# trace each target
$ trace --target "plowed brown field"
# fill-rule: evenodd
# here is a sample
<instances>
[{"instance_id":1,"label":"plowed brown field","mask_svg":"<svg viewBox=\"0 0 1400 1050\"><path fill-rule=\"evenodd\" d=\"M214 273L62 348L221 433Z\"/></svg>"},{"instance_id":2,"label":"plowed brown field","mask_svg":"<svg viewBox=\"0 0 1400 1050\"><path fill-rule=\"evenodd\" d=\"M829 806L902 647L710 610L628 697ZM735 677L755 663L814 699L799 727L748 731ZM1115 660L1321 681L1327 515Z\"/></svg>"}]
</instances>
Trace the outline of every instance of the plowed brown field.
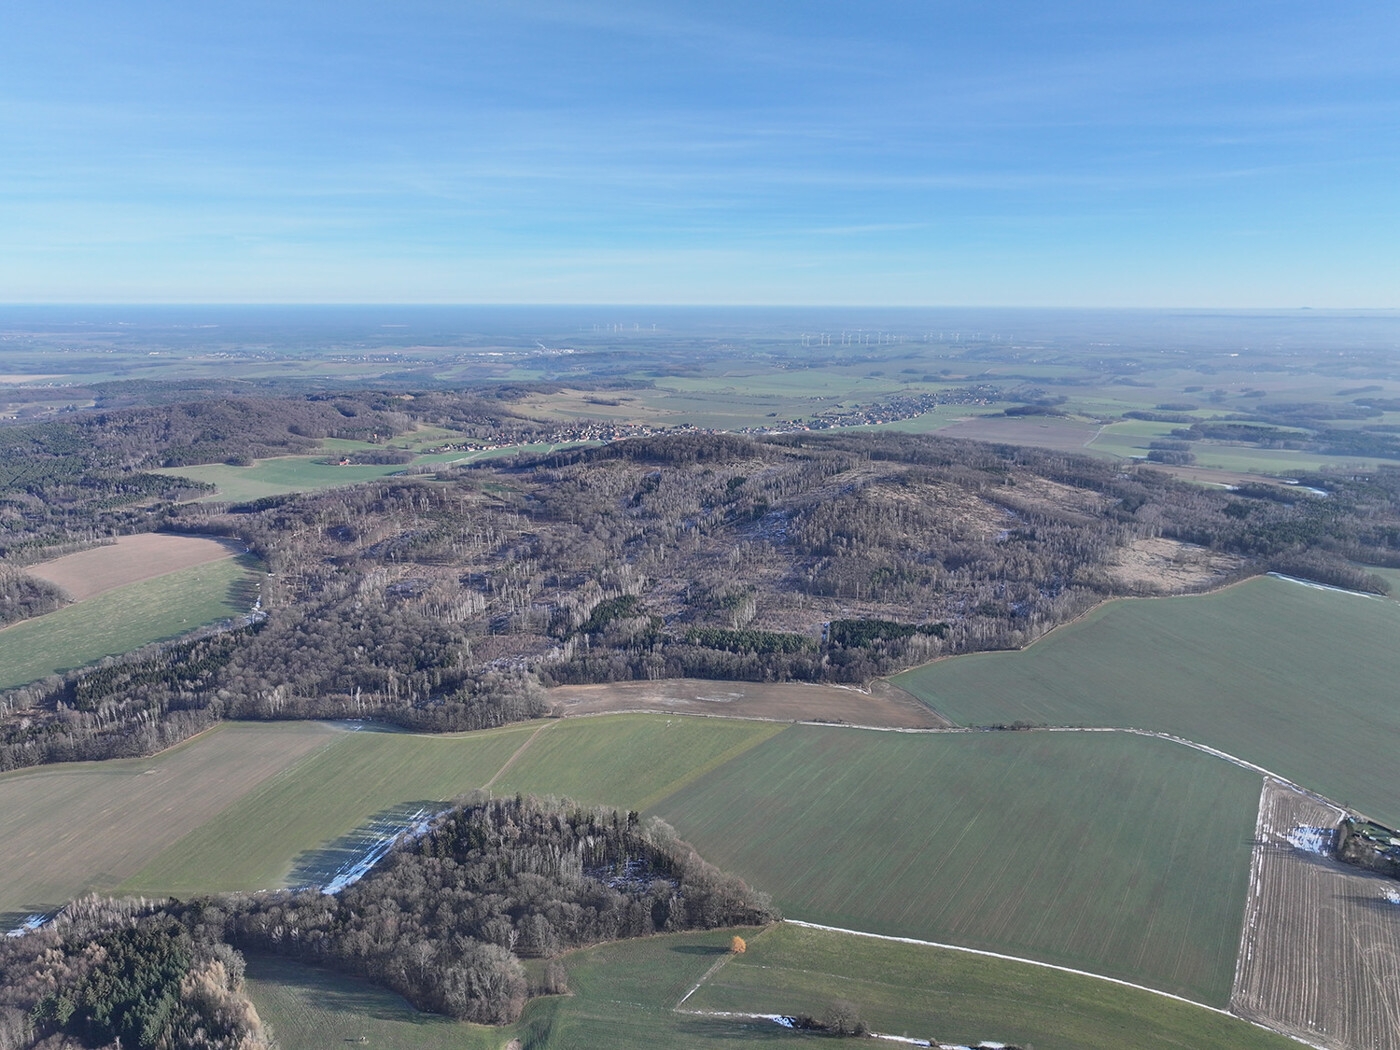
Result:
<instances>
[{"instance_id":1,"label":"plowed brown field","mask_svg":"<svg viewBox=\"0 0 1400 1050\"><path fill-rule=\"evenodd\" d=\"M67 555L27 568L27 574L61 587L74 601L80 601L125 585L164 575L182 569L232 556L242 550L242 545L202 536L188 536L163 533L145 533L119 537L114 543Z\"/></svg>"},{"instance_id":2,"label":"plowed brown field","mask_svg":"<svg viewBox=\"0 0 1400 1050\"><path fill-rule=\"evenodd\" d=\"M1341 1050L1400 1050L1400 902L1400 883L1295 847L1288 840L1289 831L1299 827L1331 828L1339 821L1340 812L1273 780L1267 780L1262 794L1245 927L1230 1006L1235 1013L1312 1042Z\"/></svg>"}]
</instances>

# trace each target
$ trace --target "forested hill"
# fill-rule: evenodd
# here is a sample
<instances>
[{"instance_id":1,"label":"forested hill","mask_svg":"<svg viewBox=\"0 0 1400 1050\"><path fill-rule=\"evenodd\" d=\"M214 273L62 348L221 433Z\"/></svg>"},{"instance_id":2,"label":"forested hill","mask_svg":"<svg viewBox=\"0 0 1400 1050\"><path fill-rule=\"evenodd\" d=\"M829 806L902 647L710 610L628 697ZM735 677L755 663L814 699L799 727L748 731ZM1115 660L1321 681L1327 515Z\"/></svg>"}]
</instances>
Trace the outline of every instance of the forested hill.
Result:
<instances>
[{"instance_id":1,"label":"forested hill","mask_svg":"<svg viewBox=\"0 0 1400 1050\"><path fill-rule=\"evenodd\" d=\"M477 728L543 714L542 685L669 677L858 682L944 654L1023 645L1108 596L1209 587L1269 567L1350 586L1384 587L1352 563L1400 563L1400 474L1315 478L1327 496L1263 486L1234 493L1187 485L1142 465L922 436L847 433L753 439L730 435L667 435L243 505L186 505L165 511L171 528L238 537L263 557L271 573L263 592L268 618L255 628L164 648L9 694L0 768L58 759L138 753L162 746L222 717L375 717L422 729Z\"/></svg>"},{"instance_id":2,"label":"forested hill","mask_svg":"<svg viewBox=\"0 0 1400 1050\"><path fill-rule=\"evenodd\" d=\"M36 558L68 541L152 527L151 505L212 491L210 485L151 472L156 468L225 462L246 465L256 458L313 452L326 437L380 443L422 422L447 424L460 433L504 442L527 441L549 429L548 425L516 415L499 400L465 392L428 392L418 395L370 391L260 397L256 392L81 412L46 421L0 427L0 556Z\"/></svg>"}]
</instances>

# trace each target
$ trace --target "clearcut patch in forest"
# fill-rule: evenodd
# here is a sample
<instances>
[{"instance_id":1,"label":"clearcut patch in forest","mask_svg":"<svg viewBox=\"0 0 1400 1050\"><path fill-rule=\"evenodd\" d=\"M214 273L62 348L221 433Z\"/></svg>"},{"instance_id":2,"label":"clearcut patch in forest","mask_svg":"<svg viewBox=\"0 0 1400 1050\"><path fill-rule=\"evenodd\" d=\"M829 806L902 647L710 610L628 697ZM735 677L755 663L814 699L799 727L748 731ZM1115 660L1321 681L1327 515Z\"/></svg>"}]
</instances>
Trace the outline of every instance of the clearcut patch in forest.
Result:
<instances>
[{"instance_id":1,"label":"clearcut patch in forest","mask_svg":"<svg viewBox=\"0 0 1400 1050\"><path fill-rule=\"evenodd\" d=\"M1167 741L1118 734L1018 733L912 734L796 726L709 773L652 808L710 860L771 894L786 916L839 927L976 947L1115 976L1221 1006L1227 1002L1241 927L1259 785L1258 775Z\"/></svg>"},{"instance_id":2,"label":"clearcut patch in forest","mask_svg":"<svg viewBox=\"0 0 1400 1050\"><path fill-rule=\"evenodd\" d=\"M1400 749L1400 709L1394 686L1400 679L1400 602L1313 587L1273 577L1263 577L1208 595L1111 602L1019 652L976 654L939 661L894 677L893 682L961 725L1006 723L1133 727L1174 734L1234 754L1393 827L1400 819L1400 778L1388 774Z\"/></svg>"}]
</instances>

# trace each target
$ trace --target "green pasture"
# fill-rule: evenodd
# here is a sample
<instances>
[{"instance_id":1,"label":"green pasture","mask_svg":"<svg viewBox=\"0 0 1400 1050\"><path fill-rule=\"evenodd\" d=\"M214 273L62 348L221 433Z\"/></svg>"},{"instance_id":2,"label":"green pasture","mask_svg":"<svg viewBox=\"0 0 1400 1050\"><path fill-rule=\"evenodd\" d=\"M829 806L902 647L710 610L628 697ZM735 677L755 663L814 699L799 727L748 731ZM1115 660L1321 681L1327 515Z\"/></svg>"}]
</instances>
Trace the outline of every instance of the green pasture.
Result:
<instances>
[{"instance_id":1,"label":"green pasture","mask_svg":"<svg viewBox=\"0 0 1400 1050\"><path fill-rule=\"evenodd\" d=\"M497 1028L460 1024L414 1010L402 999L366 982L276 958L249 956L248 987L262 1018L270 1023L283 1050L308 1050L361 1043L386 1049L497 1050L516 1038L531 1050L559 1050L751 1047L754 1043L823 1046L831 1037L785 1030L772 1022L674 1012L675 1005L719 961L726 960L684 1004L684 1010L820 1016L834 999L851 1001L876 1032L972 1043L989 1040L1061 1050L1111 1046L1118 1050L1281 1050L1297 1044L1236 1019L1111 983L998 959L804 929L785 924L760 932L740 930L749 947L743 956L727 956L730 930L664 936L597 946L564 955L571 994L532 1000L518 1024Z\"/></svg>"},{"instance_id":2,"label":"green pasture","mask_svg":"<svg viewBox=\"0 0 1400 1050\"><path fill-rule=\"evenodd\" d=\"M1033 1045L1039 1050L1078 1050L1089 1047L1144 1050L1172 1047L1193 1050L1279 1050L1298 1044L1247 1023L1160 996L1085 977L1014 962L926 946L896 943L781 924L747 940L747 952L726 962L686 1003L687 1008L752 1013L820 1016L834 999L851 1002L875 1032L973 1045L983 1041Z\"/></svg>"},{"instance_id":3,"label":"green pasture","mask_svg":"<svg viewBox=\"0 0 1400 1050\"><path fill-rule=\"evenodd\" d=\"M1228 999L1241 926L1260 780L1253 773L1168 742L1116 734L1025 733L905 734L795 726L717 769L653 807L708 859L770 893L787 916L844 928L965 945L1098 972L1221 1005Z\"/></svg>"},{"instance_id":4,"label":"green pasture","mask_svg":"<svg viewBox=\"0 0 1400 1050\"><path fill-rule=\"evenodd\" d=\"M360 979L278 958L249 954L247 958L246 989L264 1023L270 1026L280 1050L322 1050L327 1047L367 1045L388 1050L401 1047L428 1050L501 1050L513 1030L457 1023L443 1016L417 1011L398 995Z\"/></svg>"},{"instance_id":5,"label":"green pasture","mask_svg":"<svg viewBox=\"0 0 1400 1050\"><path fill-rule=\"evenodd\" d=\"M218 491L204 498L238 503L295 492L351 485L403 472L405 465L355 465L341 466L325 462L328 453L322 452L314 455L278 457L258 461L251 466L235 466L223 463L159 469L157 473L193 479L214 485Z\"/></svg>"},{"instance_id":6,"label":"green pasture","mask_svg":"<svg viewBox=\"0 0 1400 1050\"><path fill-rule=\"evenodd\" d=\"M217 491L200 499L206 501L246 502L270 496L354 485L402 473L414 466L441 466L524 453L548 452L575 444L531 443L483 451L418 454L410 464L355 464L342 466L326 461L333 455L384 447L349 441L327 441L327 450L312 455L277 457L260 460L247 467L217 464L157 469L156 473L193 479L214 485Z\"/></svg>"},{"instance_id":7,"label":"green pasture","mask_svg":"<svg viewBox=\"0 0 1400 1050\"><path fill-rule=\"evenodd\" d=\"M958 723L972 725L1026 721L1035 724L1133 727L1175 734L1235 754L1393 826L1400 820L1400 776L1393 774L1395 754L1400 753L1400 603L1262 577L1211 595L1113 601L1020 652L977 654L938 661L895 677L894 682Z\"/></svg>"},{"instance_id":8,"label":"green pasture","mask_svg":"<svg viewBox=\"0 0 1400 1050\"><path fill-rule=\"evenodd\" d=\"M248 612L257 595L257 561L243 555L214 561L133 583L0 630L0 689L21 685L52 674L92 664L105 657L122 654L153 642L176 637L197 627Z\"/></svg>"},{"instance_id":9,"label":"green pasture","mask_svg":"<svg viewBox=\"0 0 1400 1050\"><path fill-rule=\"evenodd\" d=\"M262 1018L271 1024L282 1050L318 1050L330 1046L366 1044L388 1050L500 1050L516 1038L531 1050L654 1050L659 1047L749 1048L757 1038L821 1045L821 1037L789 1033L768 1022L699 1018L673 1012L673 1006L717 960L725 957L732 930L666 936L601 945L564 956L571 994L532 1000L518 1024L497 1028L463 1024L416 1011L399 997L365 982L275 958L249 956L248 988Z\"/></svg>"}]
</instances>

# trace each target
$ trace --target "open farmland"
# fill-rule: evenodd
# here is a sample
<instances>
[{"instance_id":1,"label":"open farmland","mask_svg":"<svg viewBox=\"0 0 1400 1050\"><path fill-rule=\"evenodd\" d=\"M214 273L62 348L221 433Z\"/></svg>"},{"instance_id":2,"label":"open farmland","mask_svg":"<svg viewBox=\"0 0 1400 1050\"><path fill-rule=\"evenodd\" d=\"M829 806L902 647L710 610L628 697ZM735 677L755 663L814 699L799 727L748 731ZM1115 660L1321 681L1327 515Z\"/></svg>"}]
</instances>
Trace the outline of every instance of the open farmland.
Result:
<instances>
[{"instance_id":1,"label":"open farmland","mask_svg":"<svg viewBox=\"0 0 1400 1050\"><path fill-rule=\"evenodd\" d=\"M1154 994L1091 978L1016 962L928 946L890 942L783 923L747 940L747 951L715 971L685 1003L685 1009L820 1016L834 999L854 1003L875 1032L972 1045L983 1040L1034 1046L1039 1050L1079 1050L1093 1046L1129 1050L1170 1047L1194 1050L1280 1050L1297 1044L1244 1022Z\"/></svg>"},{"instance_id":2,"label":"open farmland","mask_svg":"<svg viewBox=\"0 0 1400 1050\"><path fill-rule=\"evenodd\" d=\"M999 415L985 415L952 424L940 430L941 436L1022 446L1041 447L1083 453L1100 431L1099 423L1043 415L1013 416Z\"/></svg>"},{"instance_id":3,"label":"open farmland","mask_svg":"<svg viewBox=\"0 0 1400 1050\"><path fill-rule=\"evenodd\" d=\"M1112 602L1019 652L979 654L943 660L895 677L894 682L960 724L1014 723L1134 727L1175 734L1235 754L1390 825L1400 821L1400 779L1376 773L1391 768L1400 744L1400 707L1395 698L1395 683L1400 680L1400 603L1263 577L1210 595Z\"/></svg>"},{"instance_id":4,"label":"open farmland","mask_svg":"<svg viewBox=\"0 0 1400 1050\"><path fill-rule=\"evenodd\" d=\"M86 600L0 630L0 689L21 685L58 672L91 664L104 657L125 653L153 642L173 638L203 625L247 613L257 596L256 561L247 555L199 564L109 590Z\"/></svg>"},{"instance_id":5,"label":"open farmland","mask_svg":"<svg viewBox=\"0 0 1400 1050\"><path fill-rule=\"evenodd\" d=\"M142 533L117 537L113 543L67 555L29 567L25 571L60 588L74 601L82 601L122 586L150 579L183 569L231 557L243 549L241 544L202 536L167 533Z\"/></svg>"},{"instance_id":6,"label":"open farmland","mask_svg":"<svg viewBox=\"0 0 1400 1050\"><path fill-rule=\"evenodd\" d=\"M1397 1050L1400 1046L1400 882L1305 851L1290 843L1289 834L1298 828L1331 828L1342 814L1274 781L1266 781L1261 802L1250 897L1232 1004L1234 1011L1308 1040L1347 1050Z\"/></svg>"},{"instance_id":7,"label":"open farmland","mask_svg":"<svg viewBox=\"0 0 1400 1050\"><path fill-rule=\"evenodd\" d=\"M246 795L236 804L167 846L124 883L123 891L184 894L260 889L309 881L303 875L332 866L359 828L374 821L376 816L406 805L435 805L484 785L536 728L529 726L464 735L432 736L366 730L339 734L333 744Z\"/></svg>"},{"instance_id":8,"label":"open farmland","mask_svg":"<svg viewBox=\"0 0 1400 1050\"><path fill-rule=\"evenodd\" d=\"M926 706L899 689L878 681L869 693L848 687L814 683L765 683L687 679L669 679L555 687L546 692L551 709L567 717L616 712L660 712L788 721L838 722L877 727L937 728L949 725Z\"/></svg>"},{"instance_id":9,"label":"open farmland","mask_svg":"<svg viewBox=\"0 0 1400 1050\"><path fill-rule=\"evenodd\" d=\"M444 802L490 784L498 795L517 791L571 796L583 801L640 809L649 795L664 795L705 770L781 731L780 725L637 715L528 724L474 733L435 736L367 731L343 734L334 744L251 793L234 806L163 850L122 886L127 892L184 894L254 889L308 882L335 867L361 836L357 833L378 818Z\"/></svg>"},{"instance_id":10,"label":"open farmland","mask_svg":"<svg viewBox=\"0 0 1400 1050\"><path fill-rule=\"evenodd\" d=\"M402 473L412 466L436 466L511 455L520 452L548 452L559 446L538 443L488 450L417 455L410 464L340 464L330 461L337 451L301 456L283 456L259 460L249 467L220 463L157 469L156 473L193 479L215 485L216 492L200 498L200 502L217 501L242 502L273 496L359 484ZM357 442L339 443L356 448L375 447Z\"/></svg>"},{"instance_id":11,"label":"open farmland","mask_svg":"<svg viewBox=\"0 0 1400 1050\"><path fill-rule=\"evenodd\" d=\"M296 492L350 485L381 478L404 470L404 465L370 464L342 466L327 462L327 454L278 457L261 460L250 466L237 466L221 463L160 469L156 472L169 476L189 478L214 485L218 491L201 499L240 502Z\"/></svg>"},{"instance_id":12,"label":"open farmland","mask_svg":"<svg viewBox=\"0 0 1400 1050\"><path fill-rule=\"evenodd\" d=\"M1231 765L1162 741L1106 734L907 734L677 716L619 715L565 720L448 737L393 733L341 733L326 747L146 851L144 864L121 871L125 892L188 894L305 882L350 850L355 831L402 806L429 805L490 783L496 793L558 794L652 812L669 820L712 861L740 873L795 917L847 927L966 944L1091 969L1223 1003L1234 967L1259 779ZM36 842L27 864L54 873L55 886L24 898L56 903L68 896L64 857ZM92 779L78 784L64 806L104 811L105 787ZM109 814L112 836L138 837L144 816ZM51 773L44 770L13 775L14 788ZM185 781L172 777L165 791L178 799ZM278 725L258 730L273 735L300 727Z\"/></svg>"},{"instance_id":13,"label":"open farmland","mask_svg":"<svg viewBox=\"0 0 1400 1050\"><path fill-rule=\"evenodd\" d=\"M1242 918L1259 779L1242 769L1165 741L1109 734L904 734L797 726L715 770L653 808L713 862L769 892L787 916L835 926L984 948L1120 977L1222 1006L1227 1000Z\"/></svg>"},{"instance_id":14,"label":"open farmland","mask_svg":"<svg viewBox=\"0 0 1400 1050\"><path fill-rule=\"evenodd\" d=\"M726 720L646 715L618 716L566 720L544 730L492 786L499 793L522 792L570 797L583 802L641 810L667 797L706 772L718 768L785 730L780 725Z\"/></svg>"},{"instance_id":15,"label":"open farmland","mask_svg":"<svg viewBox=\"0 0 1400 1050\"><path fill-rule=\"evenodd\" d=\"M222 725L153 758L53 765L0 775L0 926L9 929L24 914L52 909L88 891L109 892L160 851L202 825L308 754L335 742L345 734L323 723L300 723L276 726Z\"/></svg>"},{"instance_id":16,"label":"open farmland","mask_svg":"<svg viewBox=\"0 0 1400 1050\"><path fill-rule=\"evenodd\" d=\"M819 1037L788 1033L769 1022L701 1018L673 1012L673 1006L725 952L733 930L663 936L601 945L564 955L571 994L532 1000L519 1023L499 1029L459 1023L413 1010L403 999L365 982L276 959L249 957L249 989L262 1017L272 1024L282 1050L316 1050L333 1045L356 1045L364 1038L369 1045L394 1050L492 1050L523 1044L537 1050L582 1050L594 1047L639 1050L667 1047L747 1048L758 1037L819 1046L826 1042Z\"/></svg>"},{"instance_id":17,"label":"open farmland","mask_svg":"<svg viewBox=\"0 0 1400 1050\"><path fill-rule=\"evenodd\" d=\"M373 1047L445 1050L498 1050L514 1039L537 1050L576 1050L586 1047L650 1050L654 1047L747 1047L756 1042L823 1047L830 1037L786 1030L764 1019L713 1016L712 1012L821 1015L834 998L853 1001L878 1033L966 1041L1016 1039L1045 1050L1111 1046L1119 1050L1281 1050L1298 1044L1243 1022L1162 997L1093 979L1008 961L926 947L885 942L783 924L759 933L741 930L749 945L745 956L726 957L731 931L671 935L602 945L565 954L570 995L532 1000L519 1023L500 1030L454 1023L412 1010L403 1000L368 983L278 959L249 957L249 988L263 1018L271 1023L284 1050L306 1050L367 1040ZM676 1011L675 1006L698 981L701 987Z\"/></svg>"}]
</instances>

